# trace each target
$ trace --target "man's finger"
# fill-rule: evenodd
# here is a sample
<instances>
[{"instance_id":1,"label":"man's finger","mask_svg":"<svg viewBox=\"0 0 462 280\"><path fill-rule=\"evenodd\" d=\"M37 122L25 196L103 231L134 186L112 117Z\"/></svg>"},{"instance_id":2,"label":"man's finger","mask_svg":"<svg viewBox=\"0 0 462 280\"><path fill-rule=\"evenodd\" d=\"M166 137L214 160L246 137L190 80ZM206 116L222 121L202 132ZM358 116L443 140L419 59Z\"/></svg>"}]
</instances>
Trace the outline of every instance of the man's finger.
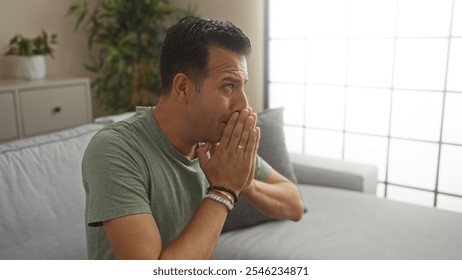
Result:
<instances>
[{"instance_id":1,"label":"man's finger","mask_svg":"<svg viewBox=\"0 0 462 280\"><path fill-rule=\"evenodd\" d=\"M234 128L238 120L239 116L239 112L234 112L229 119L221 137L220 142L220 148L227 148L229 144Z\"/></svg>"},{"instance_id":2,"label":"man's finger","mask_svg":"<svg viewBox=\"0 0 462 280\"><path fill-rule=\"evenodd\" d=\"M241 152L248 148L247 147L248 143L249 135L252 129L255 128L256 122L256 114L251 114L247 119L245 123L241 138L238 145L236 152Z\"/></svg>"},{"instance_id":3,"label":"man's finger","mask_svg":"<svg viewBox=\"0 0 462 280\"><path fill-rule=\"evenodd\" d=\"M206 143L196 148L196 152L201 168L205 167L209 159L209 157L208 153L210 150L212 145L210 142L206 142Z\"/></svg>"},{"instance_id":4,"label":"man's finger","mask_svg":"<svg viewBox=\"0 0 462 280\"><path fill-rule=\"evenodd\" d=\"M242 136L244 127L247 119L251 113L251 109L245 108L247 109L242 110L239 116L237 123L234 128L228 145L228 148L234 153L238 147L240 141Z\"/></svg>"},{"instance_id":5,"label":"man's finger","mask_svg":"<svg viewBox=\"0 0 462 280\"><path fill-rule=\"evenodd\" d=\"M252 129L249 135L249 137L246 152L245 150L244 160L251 163L250 169L250 173L248 175L246 186L250 183L254 176L256 160L258 146L260 131L258 127Z\"/></svg>"}]
</instances>

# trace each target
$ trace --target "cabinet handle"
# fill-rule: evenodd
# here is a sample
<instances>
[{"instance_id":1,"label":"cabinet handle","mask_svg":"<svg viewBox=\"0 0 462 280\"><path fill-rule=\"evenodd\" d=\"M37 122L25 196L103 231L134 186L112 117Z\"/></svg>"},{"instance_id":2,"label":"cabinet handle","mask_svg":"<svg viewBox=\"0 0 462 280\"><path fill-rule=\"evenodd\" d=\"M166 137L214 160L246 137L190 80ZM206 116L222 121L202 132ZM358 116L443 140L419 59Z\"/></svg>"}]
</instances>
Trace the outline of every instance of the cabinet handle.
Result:
<instances>
[{"instance_id":1,"label":"cabinet handle","mask_svg":"<svg viewBox=\"0 0 462 280\"><path fill-rule=\"evenodd\" d=\"M59 106L57 106L53 108L52 111L53 114L60 113L61 111L61 107Z\"/></svg>"}]
</instances>

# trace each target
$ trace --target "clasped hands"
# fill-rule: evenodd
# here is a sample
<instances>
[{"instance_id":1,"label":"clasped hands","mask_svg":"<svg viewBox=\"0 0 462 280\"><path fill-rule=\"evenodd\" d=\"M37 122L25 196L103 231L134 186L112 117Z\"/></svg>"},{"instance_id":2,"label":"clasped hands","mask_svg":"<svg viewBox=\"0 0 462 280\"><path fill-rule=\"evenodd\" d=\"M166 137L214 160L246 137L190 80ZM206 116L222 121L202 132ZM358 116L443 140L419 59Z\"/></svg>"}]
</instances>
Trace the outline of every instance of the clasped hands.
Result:
<instances>
[{"instance_id":1,"label":"clasped hands","mask_svg":"<svg viewBox=\"0 0 462 280\"><path fill-rule=\"evenodd\" d=\"M206 176L210 184L216 186L221 186L232 189L238 194L244 190L250 183L254 176L257 152L260 135L260 130L256 126L257 116L249 107L240 112L234 112L229 119L223 131L222 137L218 143L213 143L207 142L203 145L197 148L196 150L200 165Z\"/></svg>"}]
</instances>

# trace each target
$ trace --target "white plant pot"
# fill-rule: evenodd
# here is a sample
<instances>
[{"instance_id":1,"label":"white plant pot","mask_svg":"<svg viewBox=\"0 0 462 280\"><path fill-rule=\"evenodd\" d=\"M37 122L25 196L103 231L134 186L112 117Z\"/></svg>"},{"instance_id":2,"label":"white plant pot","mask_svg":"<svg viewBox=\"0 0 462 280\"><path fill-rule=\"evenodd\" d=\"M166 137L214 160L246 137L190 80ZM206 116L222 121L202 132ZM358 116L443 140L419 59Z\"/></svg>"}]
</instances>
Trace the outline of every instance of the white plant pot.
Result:
<instances>
[{"instance_id":1,"label":"white plant pot","mask_svg":"<svg viewBox=\"0 0 462 280\"><path fill-rule=\"evenodd\" d=\"M21 72L22 72L25 79L30 80L40 80L45 78L46 74L46 65L45 56L43 55L36 55L32 56L21 56L19 57L19 61Z\"/></svg>"}]
</instances>

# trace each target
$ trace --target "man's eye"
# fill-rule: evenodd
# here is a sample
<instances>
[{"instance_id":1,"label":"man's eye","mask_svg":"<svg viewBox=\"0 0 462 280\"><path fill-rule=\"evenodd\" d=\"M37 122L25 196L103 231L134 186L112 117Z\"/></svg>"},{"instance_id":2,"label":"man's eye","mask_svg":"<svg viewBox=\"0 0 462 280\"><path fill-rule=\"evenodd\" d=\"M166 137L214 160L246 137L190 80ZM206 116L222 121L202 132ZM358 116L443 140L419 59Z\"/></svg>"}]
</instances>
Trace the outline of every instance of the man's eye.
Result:
<instances>
[{"instance_id":1,"label":"man's eye","mask_svg":"<svg viewBox=\"0 0 462 280\"><path fill-rule=\"evenodd\" d=\"M234 84L228 83L224 85L224 88L228 90L233 90L234 86Z\"/></svg>"}]
</instances>

